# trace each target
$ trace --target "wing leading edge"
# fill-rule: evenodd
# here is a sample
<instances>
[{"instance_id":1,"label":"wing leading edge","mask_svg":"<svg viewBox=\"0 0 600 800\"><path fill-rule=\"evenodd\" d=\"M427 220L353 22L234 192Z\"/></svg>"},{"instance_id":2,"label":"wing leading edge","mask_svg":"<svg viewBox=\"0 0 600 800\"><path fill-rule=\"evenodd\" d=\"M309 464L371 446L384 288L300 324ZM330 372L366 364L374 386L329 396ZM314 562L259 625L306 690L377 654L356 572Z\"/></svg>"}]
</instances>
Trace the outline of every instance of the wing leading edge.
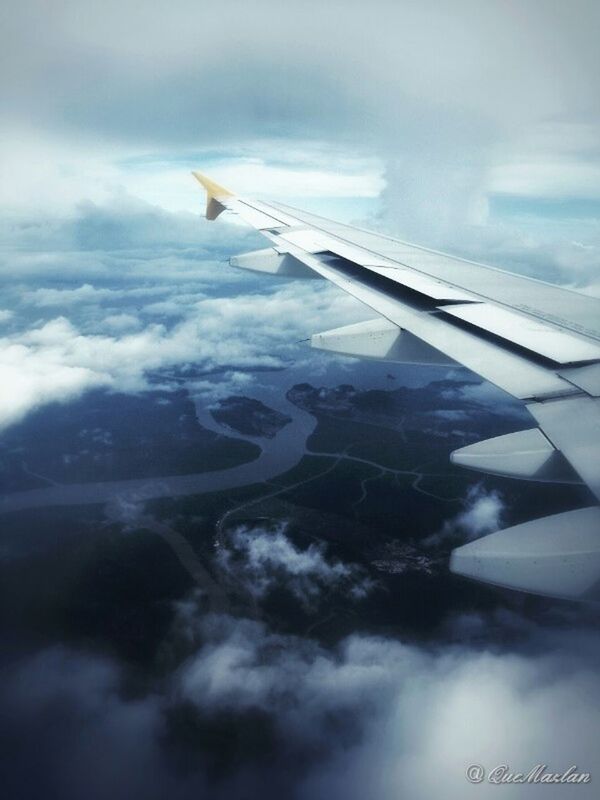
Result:
<instances>
[{"instance_id":1,"label":"wing leading edge","mask_svg":"<svg viewBox=\"0 0 600 800\"><path fill-rule=\"evenodd\" d=\"M452 453L452 462L468 468L528 480L585 483L600 500L600 301L569 290L341 224L282 205L241 198L196 171L192 173L207 191L206 218L215 219L226 209L269 239L272 247L231 258L232 266L293 278L325 278L372 309L378 318L311 336L311 346L347 355L406 363L460 363L525 403L539 427L475 444ZM600 599L600 508L594 505L505 529L454 550L450 564L452 571L475 579L525 591L573 599Z\"/></svg>"}]
</instances>

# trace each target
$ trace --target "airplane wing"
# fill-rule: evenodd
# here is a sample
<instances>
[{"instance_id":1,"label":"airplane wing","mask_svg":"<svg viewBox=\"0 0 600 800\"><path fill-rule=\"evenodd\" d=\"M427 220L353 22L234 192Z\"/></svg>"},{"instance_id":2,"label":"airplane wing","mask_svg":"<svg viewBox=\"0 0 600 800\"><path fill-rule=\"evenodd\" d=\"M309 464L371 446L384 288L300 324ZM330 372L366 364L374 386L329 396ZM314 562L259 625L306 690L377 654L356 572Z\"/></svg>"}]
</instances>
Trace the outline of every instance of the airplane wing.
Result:
<instances>
[{"instance_id":1,"label":"airplane wing","mask_svg":"<svg viewBox=\"0 0 600 800\"><path fill-rule=\"evenodd\" d=\"M584 600L600 600L600 300L563 288L349 226L276 203L266 203L238 196L196 172L192 173L207 191L206 218L215 220L225 209L262 233L271 243L269 248L231 258L231 265L277 276L325 278L372 309L376 315L372 320L312 335L311 346L346 355L409 363L462 364L525 403L538 427L471 444L452 453L451 460L457 465L491 474L538 481L586 483L590 491L590 506L538 519L497 532L453 550L449 569L470 578L533 593Z\"/></svg>"}]
</instances>

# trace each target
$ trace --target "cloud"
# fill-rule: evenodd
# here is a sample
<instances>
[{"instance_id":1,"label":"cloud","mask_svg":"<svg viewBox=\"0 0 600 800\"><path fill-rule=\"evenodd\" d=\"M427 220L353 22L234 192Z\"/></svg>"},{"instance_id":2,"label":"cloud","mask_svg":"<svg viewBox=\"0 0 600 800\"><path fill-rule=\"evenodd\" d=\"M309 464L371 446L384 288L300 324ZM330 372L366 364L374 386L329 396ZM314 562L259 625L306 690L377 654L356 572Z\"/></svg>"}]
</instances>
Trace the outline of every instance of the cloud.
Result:
<instances>
[{"instance_id":1,"label":"cloud","mask_svg":"<svg viewBox=\"0 0 600 800\"><path fill-rule=\"evenodd\" d=\"M480 763L488 768L506 762L516 770L526 770L540 762L562 771L572 763L591 772L598 751L593 731L598 717L588 698L598 694L599 684L589 661L570 650L573 642L526 657L514 652L494 652L452 646L433 652L396 640L353 635L329 651L308 640L274 634L262 623L224 618L203 620L199 625L200 649L182 666L177 679L178 692L203 714L232 713L253 710L266 714L275 722L278 745L295 760L302 753L319 753L318 762L303 767L301 777L290 767L295 798L364 798L365 788L379 800L401 796L417 800L439 795L462 798L471 790L463 775L468 763ZM529 797L529 787L504 787L508 798ZM477 796L491 797L495 787L477 786ZM279 765L271 760L269 773L277 784ZM546 787L552 796L561 797L561 789ZM557 725L563 733L558 741L554 734ZM583 795L594 796L589 785Z\"/></svg>"},{"instance_id":2,"label":"cloud","mask_svg":"<svg viewBox=\"0 0 600 800\"><path fill-rule=\"evenodd\" d=\"M463 510L451 519L446 521L441 531L426 538L423 543L428 546L433 546L447 540L453 542L469 541L496 531L502 527L502 522L506 509L504 499L498 491L494 490L487 491L482 484L476 484L469 488L463 504Z\"/></svg>"},{"instance_id":3,"label":"cloud","mask_svg":"<svg viewBox=\"0 0 600 800\"><path fill-rule=\"evenodd\" d=\"M262 599L277 586L282 586L293 594L306 610L314 610L323 595L337 592L354 600L364 599L374 586L374 582L367 577L359 566L346 564L334 558L327 558L324 545L313 542L303 549L295 545L286 534L286 525L280 524L273 530L240 526L229 533L225 544L218 549L216 561L220 570L235 584L240 584L256 599Z\"/></svg>"},{"instance_id":4,"label":"cloud","mask_svg":"<svg viewBox=\"0 0 600 800\"><path fill-rule=\"evenodd\" d=\"M278 632L265 622L222 615L203 615L196 599L180 602L172 631L161 651L160 676L148 676L143 692L131 695L131 671L109 658L58 646L25 656L6 668L0 693L4 710L3 747L12 767L5 775L5 791L56 793L67 800L85 795L95 800L133 796L189 798L207 796L220 800L242 794L250 800L286 796L300 800L362 798L366 791L378 800L427 800L442 793L448 798L495 797L498 788L485 783L471 789L463 774L471 762L489 769L504 762L516 771L527 771L539 763L559 772L576 763L580 771L592 771L598 762L597 706L600 684L594 665L598 656L597 638L576 617L557 627L538 627L515 614L454 620L455 635L476 631L479 638L427 647L393 638L356 633L327 646L310 638ZM536 787L504 785L502 793L513 800L537 796ZM563 800L565 787L544 786L544 795ZM595 798L593 783L577 787L577 797ZM498 643L490 648L489 632ZM498 641L498 629L507 635Z\"/></svg>"},{"instance_id":5,"label":"cloud","mask_svg":"<svg viewBox=\"0 0 600 800\"><path fill-rule=\"evenodd\" d=\"M27 412L47 402L71 400L91 388L103 387L123 391L140 391L147 387L146 372L182 363L199 364L208 370L220 367L252 368L258 366L279 366L298 340L323 327L323 319L327 318L333 327L353 317L364 318L362 307L355 301L325 285L295 284L276 288L261 294L241 294L235 297L208 297L194 303L185 318L170 328L162 324L150 323L138 331L116 333L113 324L112 333L84 333L64 316L56 317L37 327L0 338L0 381L12 391L1 394L0 421L2 427L22 419ZM52 306L62 293L51 292L49 296ZM85 296L94 295L93 287L84 288ZM73 294L67 291L67 306L72 302Z\"/></svg>"},{"instance_id":6,"label":"cloud","mask_svg":"<svg viewBox=\"0 0 600 800\"><path fill-rule=\"evenodd\" d=\"M188 259L221 259L227 247L247 247L246 242L264 241L248 228L233 224L226 218L220 220L218 225L210 224L203 220L204 196L191 176L180 173L185 186L190 181L194 190L194 212L173 212L147 202L126 192L122 187L114 186L101 201L92 200L85 184L79 185L81 195L75 202L63 208L60 203L54 205L46 204L39 212L33 201L23 210L8 210L0 222L5 247L3 261L8 269L13 259L24 253L39 256L54 256L54 267L75 252L82 263L83 271L79 273L80 282L88 262L103 259L111 266L120 258L125 261L124 266L131 268L139 260L158 260L175 254ZM115 282L124 277L111 271L105 276ZM55 270L49 274L56 279ZM59 271L59 278L65 277Z\"/></svg>"},{"instance_id":7,"label":"cloud","mask_svg":"<svg viewBox=\"0 0 600 800\"><path fill-rule=\"evenodd\" d=\"M409 119L416 98L438 103L445 99L455 107L493 116L507 125L542 115L556 117L567 109L581 112L592 100L598 61L591 30L596 6L587 0L575 2L577 13L568 14L560 5L542 9L535 1L520 3L518 16L511 5L489 5L475 17L470 0L449 4L434 0L419 6L383 3L387 24L360 3L333 3L319 10L320 26L314 27L315 5L279 7L270 0L257 0L251 11L243 2L232 2L227 10L203 9L187 0L156 4L144 20L143 37L130 33L137 14L134 4L105 3L101 9L87 2L83 17L74 1L61 3L61 13L45 20L45 37L32 47L36 30L27 22L42 15L40 0L30 0L7 16L5 51L7 75L15 79L3 87L7 114L27 114L39 123L69 126L141 141L198 141L198 137L238 133L243 120L266 131L299 123L303 113L305 129L322 131L336 123L357 122L358 111L384 114L383 101L388 98L387 116ZM92 96L82 91L81 64L87 63L89 77L104 78L103 91ZM59 118L44 89L51 80L63 115ZM378 37L378 47L367 54L361 45L365 36ZM551 86L546 85L551 62L561 65ZM197 28L204 30L206 45L198 49ZM401 49L397 47L399 27L408 33ZM322 100L334 88L329 105ZM285 92L286 85L295 85L295 93ZM224 52L230 53L226 63L218 57ZM311 76L322 80L302 85Z\"/></svg>"},{"instance_id":8,"label":"cloud","mask_svg":"<svg viewBox=\"0 0 600 800\"><path fill-rule=\"evenodd\" d=\"M449 400L462 402L466 406L476 405L488 408L493 408L499 412L505 417L523 422L532 420L522 403L507 393L487 381L479 382L464 383L444 390L441 394L442 398Z\"/></svg>"},{"instance_id":9,"label":"cloud","mask_svg":"<svg viewBox=\"0 0 600 800\"><path fill-rule=\"evenodd\" d=\"M110 376L97 368L61 363L60 357L55 358L51 347L41 351L11 340L0 340L0 381L3 387L10 387L10 391L3 391L0 395L0 429L19 421L28 413L42 404L76 398L84 391L93 388L112 385ZM64 333L66 326L59 324Z\"/></svg>"},{"instance_id":10,"label":"cloud","mask_svg":"<svg viewBox=\"0 0 600 800\"><path fill-rule=\"evenodd\" d=\"M600 189L600 148L598 144L600 120L546 120L531 129L523 131L503 160L491 172L491 189L495 192L512 195L553 198L598 198ZM587 161L580 160L582 154L587 154Z\"/></svg>"},{"instance_id":11,"label":"cloud","mask_svg":"<svg viewBox=\"0 0 600 800\"><path fill-rule=\"evenodd\" d=\"M125 798L143 790L144 797L159 798L170 788L156 735L160 725L160 704L157 698L147 697L142 700L126 702L120 697L121 671L111 660L55 646L9 667L1 690L3 713L3 752L10 758L11 769L3 771L4 791L10 796L32 796L43 793L69 798L85 796L95 800L108 797ZM100 764L111 765L108 769L99 768Z\"/></svg>"},{"instance_id":12,"label":"cloud","mask_svg":"<svg viewBox=\"0 0 600 800\"><path fill-rule=\"evenodd\" d=\"M502 515L505 509L503 500L500 494L494 490L488 492L480 484L469 489L465 504L465 510L458 515L452 524L454 528L466 534L467 538L473 539L498 529L501 523Z\"/></svg>"},{"instance_id":13,"label":"cloud","mask_svg":"<svg viewBox=\"0 0 600 800\"><path fill-rule=\"evenodd\" d=\"M115 333L121 333L137 329L140 327L140 322L139 318L132 314L122 313L107 316L102 321L102 326L110 332Z\"/></svg>"},{"instance_id":14,"label":"cloud","mask_svg":"<svg viewBox=\"0 0 600 800\"><path fill-rule=\"evenodd\" d=\"M59 216L35 227L22 222L7 229L9 248L0 272L14 274L15 266L25 284L17 288L9 284L1 290L17 310L11 317L11 331L0 338L0 379L12 391L2 393L0 404L0 428L18 421L42 403L73 400L88 389L102 387L123 392L147 389L147 371L191 362L208 370L225 367L233 371L260 366L280 366L295 348L295 342L322 328L326 318L331 327L366 317L362 305L324 284L268 282L218 263L222 255L253 248L254 238L238 226L203 224L190 215L176 215L127 198L113 204L81 206L73 218ZM37 309L43 318L31 317Z\"/></svg>"},{"instance_id":15,"label":"cloud","mask_svg":"<svg viewBox=\"0 0 600 800\"><path fill-rule=\"evenodd\" d=\"M67 306L72 304L87 303L94 303L105 300L109 300L119 296L120 292L109 289L98 289L90 284L84 284L79 287L72 289L39 288L26 295L25 300L39 307L54 307Z\"/></svg>"},{"instance_id":16,"label":"cloud","mask_svg":"<svg viewBox=\"0 0 600 800\"><path fill-rule=\"evenodd\" d=\"M580 665L567 678L560 658L525 659L517 655L496 655L488 653L449 652L437 659L422 658L406 649L391 646L387 652L379 647L380 668L390 670L392 689L387 698L390 710L372 720L367 743L340 755L318 775L309 775L304 786L304 797L323 798L330 796L358 799L367 784L371 794L381 800L401 796L416 800L437 796L442 790L445 797L493 797L496 787L484 784L473 789L466 783L464 772L469 763L483 764L488 770L497 764L508 764L516 771L528 771L530 763L557 764L556 771L561 771L572 764L593 763L595 745L590 746L576 731L573 704L584 714L583 728L591 732L595 713L586 713L582 690L596 693L595 679L587 667ZM536 787L505 786L507 797L519 799L536 795ZM576 742L556 739L551 728L569 729L577 738ZM555 798L564 797L564 787L546 787ZM589 785L583 791L593 797L593 791Z\"/></svg>"},{"instance_id":17,"label":"cloud","mask_svg":"<svg viewBox=\"0 0 600 800\"><path fill-rule=\"evenodd\" d=\"M319 4L317 30L314 25L315 3L278 5L271 0L206 9L186 0L155 4L145 17L142 36L131 35L140 22L135 4L64 2L51 20L38 0L30 0L11 9L5 21L5 80L1 88L6 128L4 202L26 208L72 206L77 198L100 202L117 189L172 210L200 208L200 198L187 173L192 165L217 169L218 176L240 180L240 190L290 198L309 195L375 195L386 180L380 217L394 233L465 251L511 267L515 249L521 260L540 260L540 273L548 275L544 242L556 240L569 258L578 256L569 246L582 226L575 220L560 235L537 205L533 212L544 220L533 247L530 223L494 212L496 198L600 198L597 100L600 65L595 39L599 11L593 0L577 0L566 9L559 4L541 6L536 0L478 5L469 0L430 0L421 4L380 2L379 14L359 2ZM38 37L30 19L44 19L44 37ZM102 92L87 92L88 81L102 87ZM598 230L585 233L598 248ZM198 47L197 30L203 30L204 46ZM365 36L378 47L364 48ZM398 30L407 33L398 48Z\"/></svg>"},{"instance_id":18,"label":"cloud","mask_svg":"<svg viewBox=\"0 0 600 800\"><path fill-rule=\"evenodd\" d=\"M326 198L334 203L336 199L376 199L383 186L383 165L379 158L341 149L333 144L308 140L294 140L283 142L280 138L245 141L229 146L203 148L175 159L168 153L127 158L121 161L114 183L122 186L127 193L155 206L172 211L198 213L202 206L203 196L196 181L190 178L189 171L201 164L204 171L217 177L220 183L243 196L256 196L284 200L293 197L305 203L316 198Z\"/></svg>"}]
</instances>

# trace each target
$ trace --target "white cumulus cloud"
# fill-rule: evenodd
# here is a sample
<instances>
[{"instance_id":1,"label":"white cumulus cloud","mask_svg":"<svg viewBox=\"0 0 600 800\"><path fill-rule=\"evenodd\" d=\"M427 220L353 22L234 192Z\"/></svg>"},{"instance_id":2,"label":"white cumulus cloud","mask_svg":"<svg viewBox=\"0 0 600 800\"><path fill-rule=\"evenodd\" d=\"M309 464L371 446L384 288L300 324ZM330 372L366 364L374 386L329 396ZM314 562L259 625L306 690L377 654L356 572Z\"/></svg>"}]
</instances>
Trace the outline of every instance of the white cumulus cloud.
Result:
<instances>
[{"instance_id":1,"label":"white cumulus cloud","mask_svg":"<svg viewBox=\"0 0 600 800\"><path fill-rule=\"evenodd\" d=\"M445 540L456 540L469 541L498 530L502 525L502 519L506 508L504 498L495 490L487 491L481 483L470 487L463 503L463 509L455 516L445 522L441 531L430 536L423 542L428 545L434 545Z\"/></svg>"},{"instance_id":2,"label":"white cumulus cloud","mask_svg":"<svg viewBox=\"0 0 600 800\"><path fill-rule=\"evenodd\" d=\"M285 586L307 609L313 608L324 593L336 590L353 599L363 599L375 585L358 565L348 564L327 556L324 545L314 542L303 548L296 546L286 534L286 525L279 525L271 531L260 528L238 527L229 534L226 545L219 548L217 559L218 567L231 579L242 584L251 595L258 599L262 598L277 585Z\"/></svg>"},{"instance_id":3,"label":"white cumulus cloud","mask_svg":"<svg viewBox=\"0 0 600 800\"><path fill-rule=\"evenodd\" d=\"M122 391L139 391L147 387L146 376L147 371L184 363L200 364L208 368L232 365L239 367L279 366L296 341L303 339L323 326L323 319L327 318L333 327L347 320L364 318L362 307L353 300L325 285L294 284L259 294L243 294L233 297L206 298L192 304L191 310L182 321L170 328L154 323L137 330L128 330L122 325L133 321L121 317L108 326L110 333L84 333L65 316L56 317L41 325L0 338L0 428L22 419L27 412L47 402L72 400L86 390L100 386Z\"/></svg>"}]
</instances>

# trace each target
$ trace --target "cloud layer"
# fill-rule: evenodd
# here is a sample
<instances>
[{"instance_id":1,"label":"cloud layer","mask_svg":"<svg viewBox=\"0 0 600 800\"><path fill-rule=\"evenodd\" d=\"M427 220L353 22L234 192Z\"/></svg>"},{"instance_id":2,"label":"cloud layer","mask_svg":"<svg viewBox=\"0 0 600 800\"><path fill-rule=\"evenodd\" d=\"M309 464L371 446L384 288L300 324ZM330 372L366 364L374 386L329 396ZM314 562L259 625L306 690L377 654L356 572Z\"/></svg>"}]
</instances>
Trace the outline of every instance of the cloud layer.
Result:
<instances>
[{"instance_id":1,"label":"cloud layer","mask_svg":"<svg viewBox=\"0 0 600 800\"><path fill-rule=\"evenodd\" d=\"M363 319L366 313L359 304L328 286L317 282L268 283L223 266L219 258L245 246L247 234L229 226L213 226L136 203L121 218L122 207L87 207L71 222L56 223L47 230L15 229L11 237L23 266L22 280L27 279L26 290L17 293L10 285L4 290L21 314L5 314L4 336L0 337L0 381L13 389L0 396L0 428L17 421L42 403L71 400L87 390L99 387L121 391L138 391L148 387L147 373L172 366L192 363L202 370L280 366L294 350L295 342L324 327L324 319L332 328L352 318ZM13 269L13 257L6 257L6 271ZM227 251L222 243L229 237ZM181 234L181 242L172 243Z\"/></svg>"},{"instance_id":2,"label":"cloud layer","mask_svg":"<svg viewBox=\"0 0 600 800\"><path fill-rule=\"evenodd\" d=\"M187 171L198 165L234 182L240 191L309 201L306 196L374 197L385 186L380 203L370 211L393 233L555 279L584 268L584 284L598 264L600 183L598 80L600 66L594 33L598 25L598 5L590 0L578 0L568 6L530 1L479 4L471 0L432 0L419 4L382 0L373 8L358 2L282 4L264 0L249 5L233 0L220 8L189 2L155 3L141 21L135 3L78 3L62 0L50 18L38 0L12 7L5 18L3 116L6 133L2 206L27 211L71 206L79 199L105 200L119 189L164 208L192 210L200 205ZM44 19L44 36L30 20Z\"/></svg>"},{"instance_id":3,"label":"cloud layer","mask_svg":"<svg viewBox=\"0 0 600 800\"><path fill-rule=\"evenodd\" d=\"M7 726L6 752L14 759L7 789L56 792L66 800L84 795L94 798L133 796L191 798L206 793L213 798L244 797L362 798L366 790L379 800L403 797L420 800L441 794L453 798L497 796L498 788L485 783L472 788L463 774L471 762L490 768L504 762L521 772L541 763L558 772L576 763L580 771L592 771L598 762L597 723L598 678L592 667L598 649L583 630L541 631L516 618L512 623L527 629L530 653L450 644L432 651L399 641L355 634L329 649L309 639L278 633L261 622L221 616L196 617L190 600L175 625L171 646L188 653L177 670L142 698L126 698L119 669L108 660L61 648L44 651L8 669L2 690ZM537 786L504 786L500 791L515 800L538 795ZM186 766L169 756L176 741L190 756ZM23 756L35 742L37 769L32 773ZM565 798L564 786L544 786L545 796ZM594 797L593 784L572 790L579 797ZM43 733L47 719L60 720L51 738ZM495 620L480 618L482 631ZM210 746L220 736L218 751Z\"/></svg>"}]
</instances>

